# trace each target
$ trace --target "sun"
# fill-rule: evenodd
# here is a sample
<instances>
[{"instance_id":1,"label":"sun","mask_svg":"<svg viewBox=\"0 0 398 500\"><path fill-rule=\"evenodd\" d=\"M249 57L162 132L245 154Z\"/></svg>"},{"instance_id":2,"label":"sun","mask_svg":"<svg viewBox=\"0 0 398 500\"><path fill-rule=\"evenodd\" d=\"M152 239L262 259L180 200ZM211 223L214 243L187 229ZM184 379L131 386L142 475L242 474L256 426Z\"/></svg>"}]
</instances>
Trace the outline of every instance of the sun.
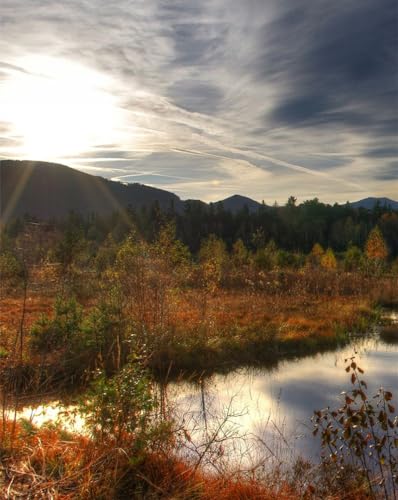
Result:
<instances>
[{"instance_id":1,"label":"sun","mask_svg":"<svg viewBox=\"0 0 398 500\"><path fill-rule=\"evenodd\" d=\"M77 155L97 145L112 143L120 122L116 98L111 93L111 80L102 74L71 61L47 57L26 57L15 62L14 66L24 70L10 71L8 77L0 88L0 99L1 119L10 124L13 135L17 141L13 153L20 158L51 160Z\"/></svg>"}]
</instances>

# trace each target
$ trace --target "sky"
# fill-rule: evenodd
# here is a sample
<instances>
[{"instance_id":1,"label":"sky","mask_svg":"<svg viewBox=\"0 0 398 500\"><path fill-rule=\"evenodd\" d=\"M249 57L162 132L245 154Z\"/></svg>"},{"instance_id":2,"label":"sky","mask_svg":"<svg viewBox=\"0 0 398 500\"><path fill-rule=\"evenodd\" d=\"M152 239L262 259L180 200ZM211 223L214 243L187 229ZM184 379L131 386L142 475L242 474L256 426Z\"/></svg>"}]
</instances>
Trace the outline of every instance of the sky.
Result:
<instances>
[{"instance_id":1,"label":"sky","mask_svg":"<svg viewBox=\"0 0 398 500\"><path fill-rule=\"evenodd\" d=\"M125 182L139 182L172 191L184 199L195 198L213 202L237 193L268 204L285 202L293 194L300 201L317 197L324 202L354 201L369 196L386 196L398 200L398 3L394 0L86 0L0 0L0 158L56 161L95 175Z\"/></svg>"}]
</instances>

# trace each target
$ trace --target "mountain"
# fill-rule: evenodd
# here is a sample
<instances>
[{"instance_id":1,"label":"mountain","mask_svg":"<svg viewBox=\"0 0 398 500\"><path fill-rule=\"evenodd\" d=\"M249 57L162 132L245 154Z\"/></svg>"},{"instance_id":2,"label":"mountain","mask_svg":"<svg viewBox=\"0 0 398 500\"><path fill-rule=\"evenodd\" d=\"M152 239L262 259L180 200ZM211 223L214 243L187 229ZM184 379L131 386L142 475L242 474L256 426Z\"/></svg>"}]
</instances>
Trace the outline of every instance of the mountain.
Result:
<instances>
[{"instance_id":1,"label":"mountain","mask_svg":"<svg viewBox=\"0 0 398 500\"><path fill-rule=\"evenodd\" d=\"M382 197L369 197L355 202L351 202L350 205L354 208L363 208L372 210L378 202L381 207L389 207L394 210L398 210L398 201L395 201L388 198Z\"/></svg>"},{"instance_id":2,"label":"mountain","mask_svg":"<svg viewBox=\"0 0 398 500\"><path fill-rule=\"evenodd\" d=\"M222 204L224 210L229 211L235 213L247 207L250 212L255 212L260 208L261 204L247 197L239 195L234 195L223 200L216 202L215 205Z\"/></svg>"},{"instance_id":3,"label":"mountain","mask_svg":"<svg viewBox=\"0 0 398 500\"><path fill-rule=\"evenodd\" d=\"M167 210L173 207L175 211L181 213L184 209L205 210L209 205L199 200L182 201L178 196L170 192L136 183L127 184L84 173L63 165L38 161L0 160L0 217L1 221L27 214L43 219L62 217L68 214L71 210L84 214L96 213L107 214L130 206L136 209L150 207L157 201L161 210ZM211 205L222 206L224 210L236 213L246 208L252 213L257 211L261 204L245 196L234 195ZM398 202L387 198L367 198L350 204L353 208L362 207L371 210L378 201L382 207L389 206L398 211Z\"/></svg>"},{"instance_id":4,"label":"mountain","mask_svg":"<svg viewBox=\"0 0 398 500\"><path fill-rule=\"evenodd\" d=\"M87 174L63 165L44 162L0 160L0 213L2 220L26 214L30 214L39 218L62 217L71 210L85 214L92 213L106 214L129 206L138 209L144 206L151 206L156 200L162 209L166 210L172 206L178 211L183 210L183 203L177 195L166 191L135 183L128 185Z\"/></svg>"}]
</instances>

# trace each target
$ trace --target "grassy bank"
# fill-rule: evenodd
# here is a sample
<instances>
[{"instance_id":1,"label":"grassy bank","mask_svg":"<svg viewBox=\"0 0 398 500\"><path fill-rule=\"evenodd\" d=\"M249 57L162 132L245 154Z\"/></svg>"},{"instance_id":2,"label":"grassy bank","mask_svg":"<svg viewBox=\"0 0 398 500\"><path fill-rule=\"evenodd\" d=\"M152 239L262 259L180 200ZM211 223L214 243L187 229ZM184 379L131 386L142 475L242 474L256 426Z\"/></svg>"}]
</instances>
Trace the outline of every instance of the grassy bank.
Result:
<instances>
[{"instance_id":1,"label":"grassy bank","mask_svg":"<svg viewBox=\"0 0 398 500\"><path fill-rule=\"evenodd\" d=\"M114 348L114 337L122 330L127 333L121 337L121 349L125 349L130 334L136 343L143 346L147 364L155 375L159 377L218 371L225 371L239 365L275 364L285 358L305 355L336 348L348 342L351 333L367 332L379 318L378 310L374 309L372 300L362 296L321 296L307 293L298 295L274 294L256 290L220 290L206 298L206 312L204 316L199 291L192 289L175 294L162 325L148 318L139 325L133 313L126 308L121 313L102 308L93 300L80 303L74 302L63 310L54 309L55 298L33 294L26 303L24 314L24 340L22 357L12 360L9 355L15 346L15 332L19 329L23 303L20 297L4 298L0 304L0 322L2 331L11 333L2 337L0 364L9 368L9 377L14 378L12 366L19 370L22 386L28 390L26 381L35 381L33 391L85 383L90 379L88 372L98 366L99 356L107 356L106 349ZM109 373L115 371L113 351L108 360ZM54 336L69 335L66 345L61 345ZM97 338L100 330L104 336L110 335L109 339L102 339L100 344ZM76 329L77 333L63 331L62 328ZM47 318L46 328L42 326L43 317ZM39 348L37 330L41 336Z\"/></svg>"}]
</instances>

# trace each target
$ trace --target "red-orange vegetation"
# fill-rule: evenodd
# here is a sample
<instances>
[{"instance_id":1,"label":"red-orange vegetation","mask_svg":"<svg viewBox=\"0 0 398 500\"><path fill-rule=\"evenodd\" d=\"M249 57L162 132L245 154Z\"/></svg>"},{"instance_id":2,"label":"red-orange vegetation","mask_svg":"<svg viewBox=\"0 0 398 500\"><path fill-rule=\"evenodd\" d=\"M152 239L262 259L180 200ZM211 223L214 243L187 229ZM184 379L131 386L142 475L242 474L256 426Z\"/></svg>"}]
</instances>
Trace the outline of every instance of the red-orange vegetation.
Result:
<instances>
[{"instance_id":1,"label":"red-orange vegetation","mask_svg":"<svg viewBox=\"0 0 398 500\"><path fill-rule=\"evenodd\" d=\"M270 487L260 481L237 474L222 475L210 474L166 452L148 453L134 465L129 455L128 440L123 451L110 441L106 442L96 442L85 437L67 435L56 429L41 429L33 431L26 431L17 423L12 448L3 441L3 451L8 457L4 463L5 479L0 486L0 494L7 494L17 496L28 492L34 498L46 498L51 497L64 500L94 498L136 498L135 494L140 493L143 497L170 498L208 500L244 500L255 499L270 500L276 498L283 500L298 498L296 493L285 483ZM15 425L11 422L7 422L8 430ZM4 425L0 420L0 432Z\"/></svg>"},{"instance_id":2,"label":"red-orange vegetation","mask_svg":"<svg viewBox=\"0 0 398 500\"><path fill-rule=\"evenodd\" d=\"M377 260L381 261L386 259L388 255L388 249L386 243L380 230L377 225L370 233L365 246L365 251L368 258L372 260Z\"/></svg>"},{"instance_id":3,"label":"red-orange vegetation","mask_svg":"<svg viewBox=\"0 0 398 500\"><path fill-rule=\"evenodd\" d=\"M11 328L19 323L23 304L22 297L17 297L7 297L0 300L0 327ZM46 296L36 294L27 298L26 309L25 326L28 327L43 313L50 314L52 310L54 299Z\"/></svg>"},{"instance_id":4,"label":"red-orange vegetation","mask_svg":"<svg viewBox=\"0 0 398 500\"><path fill-rule=\"evenodd\" d=\"M209 335L228 334L234 329L260 329L267 325L279 332L279 336L295 337L299 338L314 335L333 335L337 324L348 326L354 324L361 310L369 306L368 300L355 296L332 296L324 297L313 294L289 295L272 295L262 291L248 292L244 290L221 290L207 298L206 321ZM199 303L198 290L190 290L179 294L175 299L170 309L168 323L170 327L182 335L195 331L202 326L204 320ZM19 327L22 309L22 297L11 297L0 300L0 330L2 334L1 345L8 347ZM37 293L32 293L27 299L24 328L27 333L32 325L42 314L52 315L54 299ZM85 308L91 308L94 302L90 302Z\"/></svg>"}]
</instances>

